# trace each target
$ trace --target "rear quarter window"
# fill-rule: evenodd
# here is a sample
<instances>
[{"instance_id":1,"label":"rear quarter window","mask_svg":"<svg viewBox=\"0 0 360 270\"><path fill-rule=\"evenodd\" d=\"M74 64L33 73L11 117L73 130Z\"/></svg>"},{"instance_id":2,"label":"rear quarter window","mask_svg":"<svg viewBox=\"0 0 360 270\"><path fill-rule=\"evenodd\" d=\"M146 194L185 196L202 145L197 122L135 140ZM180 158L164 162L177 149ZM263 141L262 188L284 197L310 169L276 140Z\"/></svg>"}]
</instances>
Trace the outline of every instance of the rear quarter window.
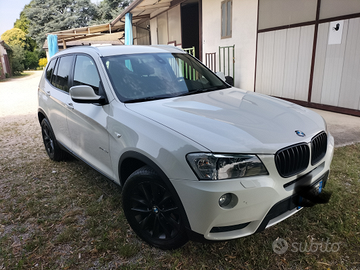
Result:
<instances>
[{"instance_id":1,"label":"rear quarter window","mask_svg":"<svg viewBox=\"0 0 360 270\"><path fill-rule=\"evenodd\" d=\"M51 78L54 72L56 61L58 59L53 59L49 64L46 71L46 77L49 82L51 82Z\"/></svg>"}]
</instances>

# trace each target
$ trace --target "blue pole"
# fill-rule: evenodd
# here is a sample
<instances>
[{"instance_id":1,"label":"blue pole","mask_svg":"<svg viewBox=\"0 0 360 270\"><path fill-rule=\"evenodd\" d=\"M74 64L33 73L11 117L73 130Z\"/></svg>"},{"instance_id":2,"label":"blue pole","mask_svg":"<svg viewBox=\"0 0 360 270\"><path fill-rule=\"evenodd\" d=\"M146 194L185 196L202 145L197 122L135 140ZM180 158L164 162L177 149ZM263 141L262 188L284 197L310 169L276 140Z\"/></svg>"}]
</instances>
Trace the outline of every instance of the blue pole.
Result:
<instances>
[{"instance_id":1,"label":"blue pole","mask_svg":"<svg viewBox=\"0 0 360 270\"><path fill-rule=\"evenodd\" d=\"M127 13L125 16L125 45L133 45L133 39L132 22L132 15L131 13Z\"/></svg>"}]
</instances>

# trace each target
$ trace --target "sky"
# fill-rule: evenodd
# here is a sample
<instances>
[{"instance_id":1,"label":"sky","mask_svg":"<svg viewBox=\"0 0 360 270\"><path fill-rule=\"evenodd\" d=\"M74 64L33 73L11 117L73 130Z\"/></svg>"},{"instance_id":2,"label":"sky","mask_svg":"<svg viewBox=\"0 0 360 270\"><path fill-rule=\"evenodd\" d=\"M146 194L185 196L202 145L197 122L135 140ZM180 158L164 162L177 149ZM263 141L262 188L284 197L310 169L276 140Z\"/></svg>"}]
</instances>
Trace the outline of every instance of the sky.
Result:
<instances>
[{"instance_id":1,"label":"sky","mask_svg":"<svg viewBox=\"0 0 360 270\"><path fill-rule=\"evenodd\" d=\"M26 4L29 4L31 0L0 0L0 36L6 31L12 29L16 20L20 17L20 14Z\"/></svg>"},{"instance_id":2,"label":"sky","mask_svg":"<svg viewBox=\"0 0 360 270\"><path fill-rule=\"evenodd\" d=\"M23 9L25 5L29 4L32 0L0 0L0 36L6 31L12 29L16 20L16 19L20 18L20 14ZM90 0L94 3L98 3L102 0Z\"/></svg>"}]
</instances>

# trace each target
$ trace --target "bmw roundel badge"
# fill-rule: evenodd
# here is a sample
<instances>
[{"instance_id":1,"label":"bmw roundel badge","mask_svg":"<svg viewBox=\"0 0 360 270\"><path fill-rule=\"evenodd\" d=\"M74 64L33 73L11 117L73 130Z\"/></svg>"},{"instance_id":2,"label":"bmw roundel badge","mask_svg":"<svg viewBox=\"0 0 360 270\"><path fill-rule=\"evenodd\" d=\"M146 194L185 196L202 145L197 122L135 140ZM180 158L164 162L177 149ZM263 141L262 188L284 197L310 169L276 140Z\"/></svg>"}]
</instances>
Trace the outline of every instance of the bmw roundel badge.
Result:
<instances>
[{"instance_id":1,"label":"bmw roundel badge","mask_svg":"<svg viewBox=\"0 0 360 270\"><path fill-rule=\"evenodd\" d=\"M303 137L307 136L305 134L305 133L299 130L296 130L295 132L298 136Z\"/></svg>"}]
</instances>

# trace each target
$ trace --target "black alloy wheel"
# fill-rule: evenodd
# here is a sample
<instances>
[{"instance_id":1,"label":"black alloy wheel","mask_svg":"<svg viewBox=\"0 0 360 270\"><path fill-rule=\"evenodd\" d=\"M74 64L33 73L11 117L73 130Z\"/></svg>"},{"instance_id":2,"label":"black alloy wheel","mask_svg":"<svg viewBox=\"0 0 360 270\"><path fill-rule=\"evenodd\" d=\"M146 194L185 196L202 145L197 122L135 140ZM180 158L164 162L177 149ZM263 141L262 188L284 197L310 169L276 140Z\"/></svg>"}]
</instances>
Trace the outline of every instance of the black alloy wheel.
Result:
<instances>
[{"instance_id":1,"label":"black alloy wheel","mask_svg":"<svg viewBox=\"0 0 360 270\"><path fill-rule=\"evenodd\" d=\"M56 139L53 131L51 126L49 122L46 118L44 118L41 123L42 136L45 149L50 159L54 160L55 161L59 161L64 159L66 153L60 148Z\"/></svg>"},{"instance_id":2,"label":"black alloy wheel","mask_svg":"<svg viewBox=\"0 0 360 270\"><path fill-rule=\"evenodd\" d=\"M188 240L184 224L184 219L182 213L182 206L177 204L173 195L157 174L150 168L150 167L146 166L139 169L129 176L125 183L123 190L123 206L124 212L131 227L136 232L138 236L151 245L163 249L175 249L185 244Z\"/></svg>"}]
</instances>

